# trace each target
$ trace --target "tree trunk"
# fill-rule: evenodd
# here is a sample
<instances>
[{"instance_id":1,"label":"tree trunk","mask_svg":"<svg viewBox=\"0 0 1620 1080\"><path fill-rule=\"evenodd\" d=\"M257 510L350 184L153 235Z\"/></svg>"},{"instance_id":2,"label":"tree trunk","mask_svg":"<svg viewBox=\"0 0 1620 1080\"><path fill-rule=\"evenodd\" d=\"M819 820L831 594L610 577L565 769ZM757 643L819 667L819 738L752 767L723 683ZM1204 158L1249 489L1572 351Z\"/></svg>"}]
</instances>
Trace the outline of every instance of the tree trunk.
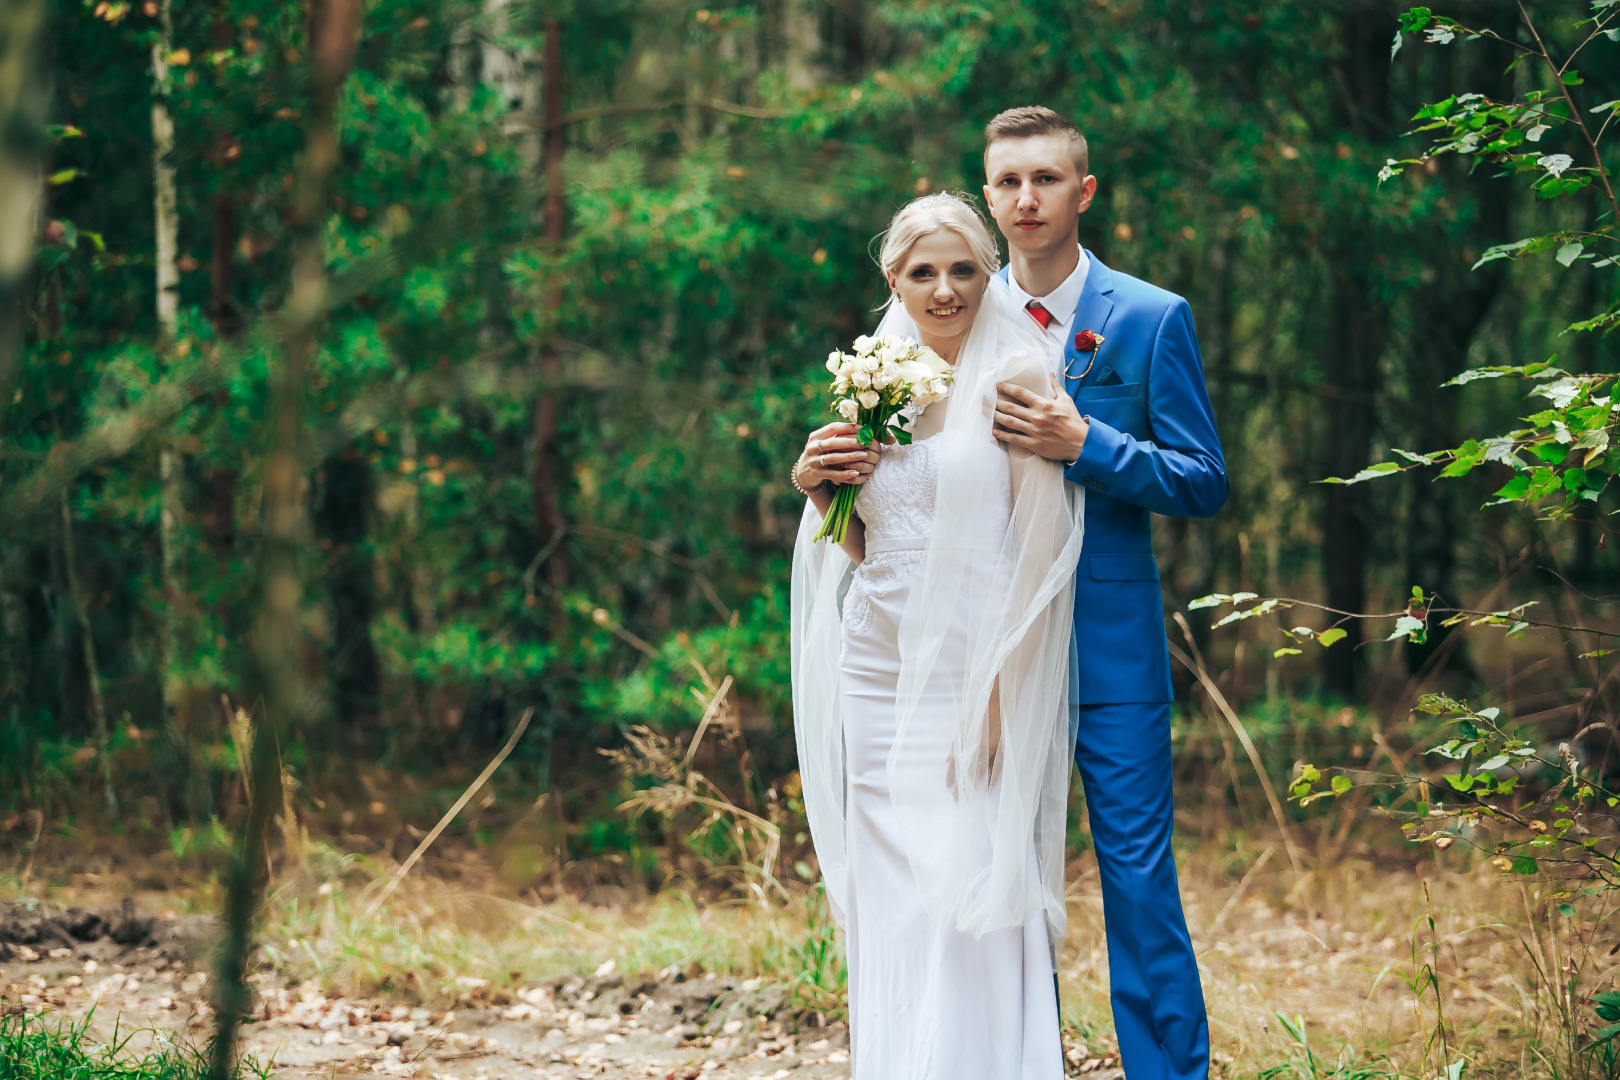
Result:
<instances>
[{"instance_id":1,"label":"tree trunk","mask_svg":"<svg viewBox=\"0 0 1620 1080\"><path fill-rule=\"evenodd\" d=\"M332 642L329 655L332 676L334 712L353 730L363 730L376 713L380 679L376 653L369 635L373 609L373 572L365 549L369 511L373 503L371 469L351 447L325 462L322 496L315 523L318 534L330 545L326 588L332 619Z\"/></svg>"},{"instance_id":2,"label":"tree trunk","mask_svg":"<svg viewBox=\"0 0 1620 1080\"><path fill-rule=\"evenodd\" d=\"M44 141L41 129L45 108L45 96L36 69L40 50L36 39L45 26L44 6L41 0L8 0L0 6L0 130L6 137L0 139L0 418L11 400L15 358L21 327L24 289L30 279L42 192L40 154Z\"/></svg>"},{"instance_id":3,"label":"tree trunk","mask_svg":"<svg viewBox=\"0 0 1620 1080\"><path fill-rule=\"evenodd\" d=\"M566 553L563 543L565 524L558 496L556 476L557 404L554 387L560 373L560 359L556 343L556 324L562 301L562 280L555 274L547 284L543 307L539 371L542 387L537 396L533 417L534 460L531 481L532 499L540 541L549 552L546 562L547 579L554 589L565 587L568 577ZM563 159L564 147L562 53L558 20L548 18L544 24L545 49L543 78L544 138L542 150L545 169L544 238L548 252L559 253L564 235L566 207L564 196ZM561 636L561 614L555 606L554 628Z\"/></svg>"},{"instance_id":4,"label":"tree trunk","mask_svg":"<svg viewBox=\"0 0 1620 1080\"><path fill-rule=\"evenodd\" d=\"M61 501L62 537L64 564L70 598L74 608L80 631L91 711L98 751L97 755L104 796L109 814L114 821L119 817L119 806L113 783L109 728L99 672L99 665L89 615L89 609L77 568L72 516L66 496Z\"/></svg>"},{"instance_id":5,"label":"tree trunk","mask_svg":"<svg viewBox=\"0 0 1620 1080\"><path fill-rule=\"evenodd\" d=\"M180 616L184 591L182 581L184 532L183 463L180 450L171 439L164 442L159 451L160 507L161 593L159 602L160 640L160 689L163 712L173 752L187 760L185 786L190 787L197 760L183 715L183 681L177 673L181 653ZM161 0L159 11L159 36L152 46L153 100L151 114L153 149L156 312L160 349L166 353L174 347L178 326L178 216L174 156L176 134L167 103L172 86L167 58L172 48L171 0ZM194 814L201 809L194 798L187 798Z\"/></svg>"},{"instance_id":6,"label":"tree trunk","mask_svg":"<svg viewBox=\"0 0 1620 1080\"><path fill-rule=\"evenodd\" d=\"M306 422L304 411L307 375L326 296L325 257L321 226L328 203L329 178L340 154L333 109L352 62L361 20L360 0L315 0L310 11L310 61L312 70L304 157L294 202L297 244L278 367L273 369L268 451L264 462L262 595L253 638L263 702L252 755L252 793L248 816L235 845L227 883L224 940L218 952L215 1004L218 1021L210 1059L209 1080L230 1080L236 1061L236 1034L249 997L244 978L252 937L252 919L262 893L263 843L271 816L281 809L280 733L307 709L307 678L300 661L303 594L298 548L305 535Z\"/></svg>"},{"instance_id":7,"label":"tree trunk","mask_svg":"<svg viewBox=\"0 0 1620 1080\"><path fill-rule=\"evenodd\" d=\"M1380 293L1372 224L1359 215L1346 216L1322 243L1330 277L1326 321L1326 473L1335 476L1351 476L1369 463L1376 424L1380 366L1389 333L1389 311ZM1394 24L1394 7L1385 0L1349 0L1339 21L1344 52L1335 65L1339 92L1334 101L1335 126L1362 141L1377 142L1390 136L1389 42ZM1323 518L1323 564L1328 606L1344 611L1364 612L1367 599L1366 577L1372 529L1369 485L1326 485ZM1356 620L1345 623L1347 638L1325 651L1323 665L1324 688L1331 694L1353 699L1359 691L1358 651L1362 633Z\"/></svg>"}]
</instances>

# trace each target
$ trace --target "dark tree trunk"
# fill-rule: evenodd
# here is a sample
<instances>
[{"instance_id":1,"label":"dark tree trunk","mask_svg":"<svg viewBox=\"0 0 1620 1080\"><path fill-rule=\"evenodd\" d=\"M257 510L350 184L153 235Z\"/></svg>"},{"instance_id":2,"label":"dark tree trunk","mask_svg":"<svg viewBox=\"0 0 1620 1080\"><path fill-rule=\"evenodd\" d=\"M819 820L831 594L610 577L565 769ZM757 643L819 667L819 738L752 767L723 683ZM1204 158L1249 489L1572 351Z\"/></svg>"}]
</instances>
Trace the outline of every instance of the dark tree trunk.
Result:
<instances>
[{"instance_id":1,"label":"dark tree trunk","mask_svg":"<svg viewBox=\"0 0 1620 1080\"><path fill-rule=\"evenodd\" d=\"M533 420L532 500L541 543L551 549L546 562L547 581L556 589L566 585L568 575L563 536L565 525L557 490L556 474L557 402L553 387L560 368L555 322L561 306L562 282L555 276L546 286L539 371L543 385L536 399ZM545 127L542 151L545 171L544 239L549 249L558 248L563 241L566 209L563 182L564 129L560 29L557 19L547 19L544 24L543 114Z\"/></svg>"},{"instance_id":2,"label":"dark tree trunk","mask_svg":"<svg viewBox=\"0 0 1620 1080\"><path fill-rule=\"evenodd\" d=\"M373 504L372 479L369 467L351 448L325 462L323 496L314 521L324 546L329 544L327 592L332 619L332 641L328 660L332 681L332 702L335 714L353 728L358 721L376 714L379 686L378 661L369 633L374 607L372 563L366 544L368 508Z\"/></svg>"},{"instance_id":3,"label":"dark tree trunk","mask_svg":"<svg viewBox=\"0 0 1620 1080\"><path fill-rule=\"evenodd\" d=\"M1368 463L1376 424L1380 366L1389 333L1388 303L1379 292L1376 241L1368 222L1352 218L1340 221L1322 245L1329 265L1329 309L1326 319L1326 465L1328 475L1351 476ZM1389 43L1395 23L1395 7L1386 0L1348 0L1340 10L1339 31L1345 50L1332 67L1339 92L1334 101L1335 126L1357 140L1377 142L1390 136ZM1368 550L1372 533L1367 485L1330 485L1325 488L1323 523L1323 562L1328 606L1344 611L1361 612L1366 606ZM1353 621L1344 625L1349 637L1324 652L1323 684L1328 693L1352 699L1357 694L1359 629Z\"/></svg>"}]
</instances>

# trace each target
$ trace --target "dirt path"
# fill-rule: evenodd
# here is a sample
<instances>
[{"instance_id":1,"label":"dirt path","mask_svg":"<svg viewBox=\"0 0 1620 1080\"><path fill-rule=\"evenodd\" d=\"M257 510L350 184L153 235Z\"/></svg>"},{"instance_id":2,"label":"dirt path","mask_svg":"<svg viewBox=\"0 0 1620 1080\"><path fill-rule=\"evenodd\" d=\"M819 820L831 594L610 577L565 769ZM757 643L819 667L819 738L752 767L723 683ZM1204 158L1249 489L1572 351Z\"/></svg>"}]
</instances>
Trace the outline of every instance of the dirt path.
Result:
<instances>
[{"instance_id":1,"label":"dirt path","mask_svg":"<svg viewBox=\"0 0 1620 1080\"><path fill-rule=\"evenodd\" d=\"M773 1077L830 1080L849 1076L845 1028L794 1028L779 987L674 970L628 981L609 964L590 979L576 977L547 984L496 987L480 979L464 979L461 1005L445 1013L327 994L314 982L287 988L262 975L257 979L254 1020L244 1027L245 1052L288 1078L369 1074L399 1077L456 1077L685 1078ZM130 1048L140 1050L157 1038L200 1041L211 1027L206 974L193 963L212 928L210 920L147 916L130 905L103 912L11 904L0 908L0 1013L25 1013L46 1023L92 1019L92 1030L100 1036L140 1029Z\"/></svg>"},{"instance_id":2,"label":"dirt path","mask_svg":"<svg viewBox=\"0 0 1620 1080\"><path fill-rule=\"evenodd\" d=\"M287 1078L366 1074L402 1077L598 1077L607 1078L790 1077L821 1080L848 1077L847 1035L841 1026L790 1030L778 989L708 976L688 979L675 974L629 983L611 972L595 979L516 987L502 994L515 1002L505 1007L464 1006L445 1013L326 995L317 985L259 989L254 1021L243 1028L246 1052ZM160 1032L172 1039L201 1039L210 1027L205 975L180 963L131 956L129 964L83 959L62 948L0 965L0 1012L25 1012L44 1021L82 1020L94 1010L93 1030L104 1038L114 1030L147 1029L131 1046L139 1050ZM488 987L470 986L473 997Z\"/></svg>"},{"instance_id":3,"label":"dirt path","mask_svg":"<svg viewBox=\"0 0 1620 1080\"><path fill-rule=\"evenodd\" d=\"M850 1076L847 1029L840 1023L823 1028L796 1024L779 985L672 968L650 976L623 976L610 961L589 978L573 977L540 984L462 978L457 1006L447 1012L342 996L315 982L283 986L272 973L254 976L254 1014L243 1030L244 1052L287 1079L370 1075L445 1080L528 1078L715 1080L768 1077L777 1080L841 1080ZM200 1043L212 1029L207 970L197 965L216 928L212 918L146 914L128 903L101 911L12 902L0 904L0 1015L24 1014L45 1025L88 1022L96 1042L135 1032L128 1049L140 1053L158 1040ZM1070 1074L1112 1080L1121 1076L1112 1058L1079 1059L1071 1054Z\"/></svg>"}]
</instances>

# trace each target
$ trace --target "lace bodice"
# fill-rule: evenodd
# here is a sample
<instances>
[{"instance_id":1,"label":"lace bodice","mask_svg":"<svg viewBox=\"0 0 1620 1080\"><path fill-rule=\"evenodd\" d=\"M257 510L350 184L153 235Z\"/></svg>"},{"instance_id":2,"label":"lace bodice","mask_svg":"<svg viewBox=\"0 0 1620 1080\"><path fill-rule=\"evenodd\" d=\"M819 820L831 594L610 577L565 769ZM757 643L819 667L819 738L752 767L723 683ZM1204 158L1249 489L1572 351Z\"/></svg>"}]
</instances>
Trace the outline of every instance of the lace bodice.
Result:
<instances>
[{"instance_id":1,"label":"lace bodice","mask_svg":"<svg viewBox=\"0 0 1620 1080\"><path fill-rule=\"evenodd\" d=\"M882 450L881 459L870 480L862 486L856 498L855 509L865 527L865 540L870 552L875 542L916 538L925 539L932 533L938 472L933 438L908 445L891 445Z\"/></svg>"},{"instance_id":2,"label":"lace bodice","mask_svg":"<svg viewBox=\"0 0 1620 1080\"><path fill-rule=\"evenodd\" d=\"M844 607L845 635L863 636L874 632L873 623L876 607L900 595L897 591L908 584L921 562L926 541L933 531L938 473L937 453L934 438L905 446L893 445L883 448L882 457L870 480L859 489L854 507L865 528L865 557L857 569ZM893 625L884 627L878 635L893 638ZM898 614L890 612L890 622Z\"/></svg>"}]
</instances>

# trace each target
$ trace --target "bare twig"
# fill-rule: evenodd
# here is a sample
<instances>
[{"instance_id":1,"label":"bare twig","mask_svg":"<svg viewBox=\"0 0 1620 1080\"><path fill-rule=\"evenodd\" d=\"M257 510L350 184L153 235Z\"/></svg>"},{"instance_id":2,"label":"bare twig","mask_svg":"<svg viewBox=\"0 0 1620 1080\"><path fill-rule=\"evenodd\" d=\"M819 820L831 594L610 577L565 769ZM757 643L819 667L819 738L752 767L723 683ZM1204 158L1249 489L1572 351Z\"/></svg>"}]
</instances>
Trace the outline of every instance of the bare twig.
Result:
<instances>
[{"instance_id":1,"label":"bare twig","mask_svg":"<svg viewBox=\"0 0 1620 1080\"><path fill-rule=\"evenodd\" d=\"M373 916L410 870L460 811L494 773L514 748L533 716L534 710L531 706L522 715L512 735L497 755L472 783L432 830L427 834L408 858L395 872L387 884L367 907L366 918Z\"/></svg>"},{"instance_id":2,"label":"bare twig","mask_svg":"<svg viewBox=\"0 0 1620 1080\"><path fill-rule=\"evenodd\" d=\"M1179 611L1174 616L1198 662L1172 643L1167 643L1169 650L1195 677L1232 727L1250 760L1264 791L1288 853L1292 867L1296 873L1303 873L1302 862L1288 826L1281 802L1273 787L1256 748L1246 729L1224 696L1208 674L1197 651L1188 622Z\"/></svg>"}]
</instances>

